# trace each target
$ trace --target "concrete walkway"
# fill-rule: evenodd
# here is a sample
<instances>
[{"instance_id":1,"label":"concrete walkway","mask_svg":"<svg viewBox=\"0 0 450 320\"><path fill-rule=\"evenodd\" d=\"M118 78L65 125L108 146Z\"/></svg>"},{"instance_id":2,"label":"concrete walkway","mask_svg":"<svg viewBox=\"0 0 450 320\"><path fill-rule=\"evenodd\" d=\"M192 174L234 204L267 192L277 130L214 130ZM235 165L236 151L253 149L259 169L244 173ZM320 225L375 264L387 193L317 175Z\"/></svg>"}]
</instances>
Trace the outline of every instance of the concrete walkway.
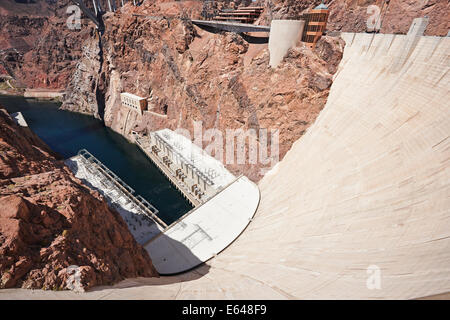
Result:
<instances>
[{"instance_id":1,"label":"concrete walkway","mask_svg":"<svg viewBox=\"0 0 450 320\"><path fill-rule=\"evenodd\" d=\"M151 240L144 247L150 254L152 262L159 273L164 275L178 273L189 270L208 260L218 254L235 240L248 225L256 211L260 198L258 187L245 177L241 176L207 202L194 209L174 225L170 226L164 233Z\"/></svg>"}]
</instances>

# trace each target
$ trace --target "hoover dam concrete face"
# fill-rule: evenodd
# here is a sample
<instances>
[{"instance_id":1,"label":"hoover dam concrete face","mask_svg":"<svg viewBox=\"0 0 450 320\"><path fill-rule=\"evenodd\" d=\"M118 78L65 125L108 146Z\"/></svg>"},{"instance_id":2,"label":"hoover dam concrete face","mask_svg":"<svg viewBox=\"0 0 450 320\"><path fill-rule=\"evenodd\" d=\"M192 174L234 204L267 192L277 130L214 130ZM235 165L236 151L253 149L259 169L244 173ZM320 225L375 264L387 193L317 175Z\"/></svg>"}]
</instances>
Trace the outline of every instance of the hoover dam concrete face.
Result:
<instances>
[{"instance_id":1,"label":"hoover dam concrete face","mask_svg":"<svg viewBox=\"0 0 450 320\"><path fill-rule=\"evenodd\" d=\"M403 35L341 34L346 42L345 52L325 107L314 124L302 138L296 142L285 158L260 181L261 201L255 217L240 237L229 247L215 258L191 272L173 277L126 280L113 287L97 288L83 295L66 292L31 291L14 289L0 291L0 299L14 298L137 299L186 299L195 298L218 299L319 299L410 299L450 292L450 85L450 38L420 37L411 42L411 38Z\"/></svg>"}]
</instances>

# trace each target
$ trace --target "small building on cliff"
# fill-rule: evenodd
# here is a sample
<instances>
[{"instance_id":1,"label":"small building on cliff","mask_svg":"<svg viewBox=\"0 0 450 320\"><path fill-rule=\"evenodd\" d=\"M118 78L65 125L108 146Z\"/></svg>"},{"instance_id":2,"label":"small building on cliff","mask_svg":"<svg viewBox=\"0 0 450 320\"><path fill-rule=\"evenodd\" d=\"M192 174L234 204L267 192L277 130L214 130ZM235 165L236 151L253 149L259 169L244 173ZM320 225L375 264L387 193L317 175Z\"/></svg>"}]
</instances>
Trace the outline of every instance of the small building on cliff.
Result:
<instances>
[{"instance_id":1,"label":"small building on cliff","mask_svg":"<svg viewBox=\"0 0 450 320\"><path fill-rule=\"evenodd\" d=\"M140 114L142 115L143 111L147 109L147 99L127 92L123 92L122 94L121 92L121 100L122 106L124 106L136 111Z\"/></svg>"}]
</instances>

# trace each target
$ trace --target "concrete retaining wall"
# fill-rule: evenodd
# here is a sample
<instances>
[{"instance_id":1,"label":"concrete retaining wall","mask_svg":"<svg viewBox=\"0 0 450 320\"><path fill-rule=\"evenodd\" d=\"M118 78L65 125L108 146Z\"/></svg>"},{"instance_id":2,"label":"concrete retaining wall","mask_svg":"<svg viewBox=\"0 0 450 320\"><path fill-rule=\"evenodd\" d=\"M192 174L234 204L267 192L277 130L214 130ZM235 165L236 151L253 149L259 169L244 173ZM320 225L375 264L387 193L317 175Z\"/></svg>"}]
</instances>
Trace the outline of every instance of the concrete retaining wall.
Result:
<instances>
[{"instance_id":1,"label":"concrete retaining wall","mask_svg":"<svg viewBox=\"0 0 450 320\"><path fill-rule=\"evenodd\" d=\"M60 90L36 89L27 89L24 93L24 97L29 98L51 99L57 98L63 96L65 92Z\"/></svg>"}]
</instances>

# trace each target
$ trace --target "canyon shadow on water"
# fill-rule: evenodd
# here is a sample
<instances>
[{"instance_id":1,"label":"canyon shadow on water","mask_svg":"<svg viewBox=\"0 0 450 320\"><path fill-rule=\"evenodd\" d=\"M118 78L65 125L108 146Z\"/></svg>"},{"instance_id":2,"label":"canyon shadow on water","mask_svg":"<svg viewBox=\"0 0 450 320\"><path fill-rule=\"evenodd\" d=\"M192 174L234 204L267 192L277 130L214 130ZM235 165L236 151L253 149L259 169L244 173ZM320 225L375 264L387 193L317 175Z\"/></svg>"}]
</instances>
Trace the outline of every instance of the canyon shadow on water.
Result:
<instances>
[{"instance_id":1,"label":"canyon shadow on water","mask_svg":"<svg viewBox=\"0 0 450 320\"><path fill-rule=\"evenodd\" d=\"M65 158L69 158L77 154L80 149L86 149L96 157L130 186L159 210L159 216L165 223L170 224L187 212L192 208L190 204L135 144L131 143L119 134L104 126L103 122L90 116L57 109L60 105L54 102L37 100L14 96L0 96L0 105L6 108L9 113L21 112L31 129L53 150Z\"/></svg>"}]
</instances>

